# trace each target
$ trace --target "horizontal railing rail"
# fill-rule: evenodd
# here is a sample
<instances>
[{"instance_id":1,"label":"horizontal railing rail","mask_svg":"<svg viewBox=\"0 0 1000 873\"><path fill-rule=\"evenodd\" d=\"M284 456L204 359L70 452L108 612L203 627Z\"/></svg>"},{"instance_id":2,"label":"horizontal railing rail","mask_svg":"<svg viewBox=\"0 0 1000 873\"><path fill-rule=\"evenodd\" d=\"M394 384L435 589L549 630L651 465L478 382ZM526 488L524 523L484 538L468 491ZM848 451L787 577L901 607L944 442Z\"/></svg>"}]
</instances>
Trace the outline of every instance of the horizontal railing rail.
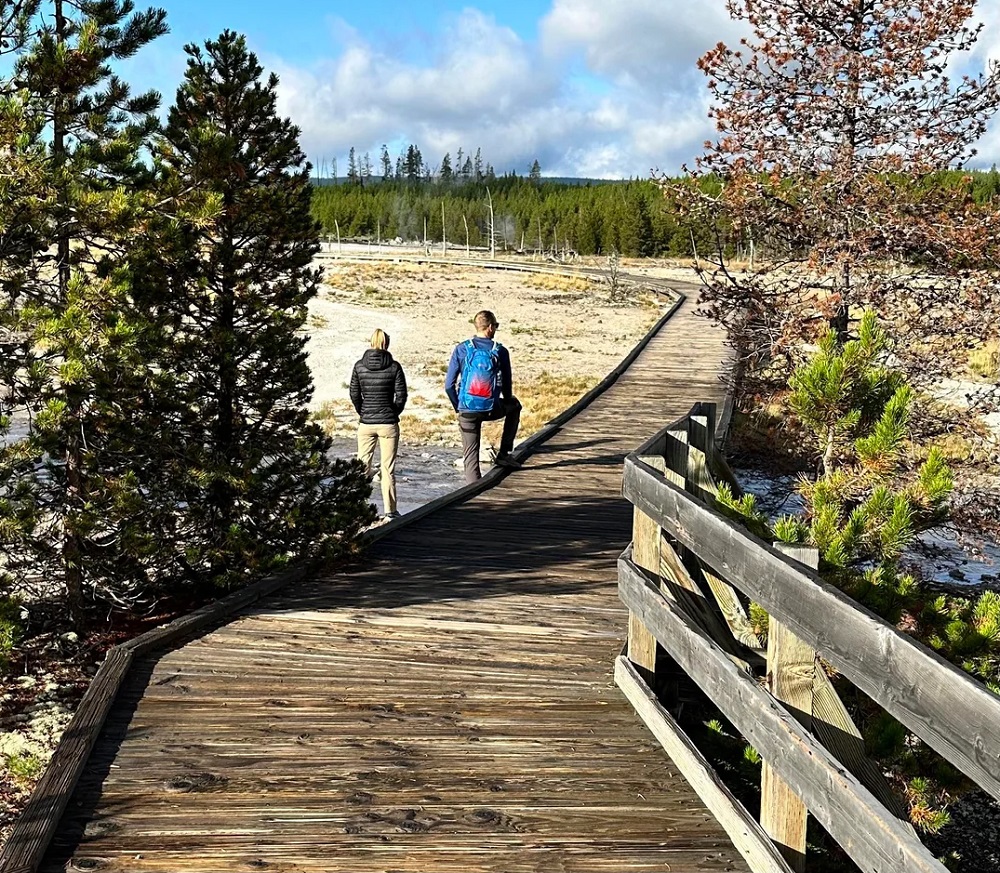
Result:
<instances>
[{"instance_id":1,"label":"horizontal railing rail","mask_svg":"<svg viewBox=\"0 0 1000 873\"><path fill-rule=\"evenodd\" d=\"M697 684L764 759L761 822L791 869L804 870L806 810L813 815L862 869L874 871L945 871L907 823L901 801L891 792L877 765L865 756L862 738L836 693L823 664L829 665L990 794L1000 799L1000 698L967 674L857 603L816 574L817 555L762 541L713 507L718 481L733 481L731 472L715 446L715 405L698 404L689 415L666 428L625 459L623 494L635 505L633 543L619 561L619 595L630 610L628 655L615 670L619 683L656 733L682 730L675 724L665 727L662 712L650 714L648 695L657 682L657 646ZM745 602L759 603L771 615L766 652L751 628ZM750 863L754 870L774 869L770 862Z\"/></svg>"}]
</instances>

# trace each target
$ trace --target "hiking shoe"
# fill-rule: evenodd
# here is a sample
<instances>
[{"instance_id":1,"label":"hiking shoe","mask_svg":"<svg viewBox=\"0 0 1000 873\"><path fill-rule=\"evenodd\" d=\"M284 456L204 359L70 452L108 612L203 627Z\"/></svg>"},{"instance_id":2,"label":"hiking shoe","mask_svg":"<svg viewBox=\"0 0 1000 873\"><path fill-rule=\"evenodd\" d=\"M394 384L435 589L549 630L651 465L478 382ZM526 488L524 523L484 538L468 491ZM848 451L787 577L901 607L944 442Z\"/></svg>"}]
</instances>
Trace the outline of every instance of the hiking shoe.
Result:
<instances>
[{"instance_id":1,"label":"hiking shoe","mask_svg":"<svg viewBox=\"0 0 1000 873\"><path fill-rule=\"evenodd\" d=\"M523 466L522 462L505 453L506 454L498 454L494 460L494 465L510 469L519 469Z\"/></svg>"}]
</instances>

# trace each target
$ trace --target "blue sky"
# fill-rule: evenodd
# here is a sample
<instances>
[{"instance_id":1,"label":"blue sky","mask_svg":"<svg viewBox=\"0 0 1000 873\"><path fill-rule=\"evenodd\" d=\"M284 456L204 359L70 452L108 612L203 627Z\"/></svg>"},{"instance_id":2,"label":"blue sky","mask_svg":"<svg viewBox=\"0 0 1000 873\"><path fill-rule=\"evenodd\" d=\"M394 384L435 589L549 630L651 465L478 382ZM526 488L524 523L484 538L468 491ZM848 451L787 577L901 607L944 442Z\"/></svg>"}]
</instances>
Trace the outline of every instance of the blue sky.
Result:
<instances>
[{"instance_id":1,"label":"blue sky","mask_svg":"<svg viewBox=\"0 0 1000 873\"><path fill-rule=\"evenodd\" d=\"M481 153L497 170L524 173L537 157L545 174L614 178L649 175L652 168L674 173L697 156L712 133L703 78L694 66L698 57L719 40L735 44L740 32L725 12L725 0L483 0L464 3L448 0L357 0L351 3L311 0L159 0L167 11L171 34L148 47L123 71L136 86L158 88L168 104L184 71L183 44L213 37L226 27L245 33L264 67L280 74L280 109L301 127L303 146L314 163L336 161L343 176L350 146L376 160L384 142L394 158L402 144L417 143L428 163L437 166L445 152ZM1000 56L1000 0L981 0L978 14L986 25L976 63ZM1000 134L995 124L981 145L978 164L1000 163Z\"/></svg>"}]
</instances>

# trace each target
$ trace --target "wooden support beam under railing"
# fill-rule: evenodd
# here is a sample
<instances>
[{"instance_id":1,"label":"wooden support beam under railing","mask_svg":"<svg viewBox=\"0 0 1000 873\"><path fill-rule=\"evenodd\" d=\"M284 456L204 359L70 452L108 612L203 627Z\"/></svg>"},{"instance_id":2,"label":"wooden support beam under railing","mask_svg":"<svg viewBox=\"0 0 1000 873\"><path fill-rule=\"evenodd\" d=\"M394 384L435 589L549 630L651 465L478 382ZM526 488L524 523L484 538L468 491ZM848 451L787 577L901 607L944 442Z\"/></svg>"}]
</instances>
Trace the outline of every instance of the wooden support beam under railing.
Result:
<instances>
[{"instance_id":1,"label":"wooden support beam under railing","mask_svg":"<svg viewBox=\"0 0 1000 873\"><path fill-rule=\"evenodd\" d=\"M813 701L817 654L813 648L798 638L776 616L770 616L768 624L767 663L767 687L771 694L785 705L807 730L812 730ZM786 860L796 873L805 873L808 810L804 802L765 760L762 767L761 824L778 846ZM775 548L813 570L819 569L819 551L814 548L775 544Z\"/></svg>"},{"instance_id":2,"label":"wooden support beam under railing","mask_svg":"<svg viewBox=\"0 0 1000 873\"><path fill-rule=\"evenodd\" d=\"M664 597L655 578L634 563L628 550L619 560L619 588L621 599L673 658L702 689L807 806L811 812L862 869L874 873L946 873L946 868L925 848L916 836L874 797L863 784L840 764L792 715L748 674L738 668L718 645L693 620Z\"/></svg>"},{"instance_id":3,"label":"wooden support beam under railing","mask_svg":"<svg viewBox=\"0 0 1000 873\"><path fill-rule=\"evenodd\" d=\"M642 567L658 575L660 564L660 548L662 531L659 525L636 507L633 511L633 550L634 560ZM656 669L657 643L653 636L637 617L630 613L628 636L628 658L641 672L648 684L652 685ZM661 456L644 456L644 461L654 468L663 472L666 464Z\"/></svg>"},{"instance_id":4,"label":"wooden support beam under railing","mask_svg":"<svg viewBox=\"0 0 1000 873\"><path fill-rule=\"evenodd\" d=\"M807 642L849 680L995 798L1000 798L1000 698L967 674L852 600L849 596L800 566L710 507L694 499L641 460L626 458L623 493L634 505L653 518L683 546L782 621L798 637Z\"/></svg>"}]
</instances>

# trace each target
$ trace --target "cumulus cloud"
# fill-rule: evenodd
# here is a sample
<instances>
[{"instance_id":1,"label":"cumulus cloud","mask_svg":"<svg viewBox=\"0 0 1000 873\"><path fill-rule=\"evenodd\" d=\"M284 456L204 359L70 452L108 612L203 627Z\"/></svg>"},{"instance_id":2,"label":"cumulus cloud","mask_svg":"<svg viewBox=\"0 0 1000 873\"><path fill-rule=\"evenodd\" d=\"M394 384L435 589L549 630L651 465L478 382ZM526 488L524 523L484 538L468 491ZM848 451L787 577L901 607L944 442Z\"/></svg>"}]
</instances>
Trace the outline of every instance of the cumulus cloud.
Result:
<instances>
[{"instance_id":1,"label":"cumulus cloud","mask_svg":"<svg viewBox=\"0 0 1000 873\"><path fill-rule=\"evenodd\" d=\"M611 5L605 0L554 0L551 11L543 18L540 29L543 48L549 56L562 57L575 52L582 52L590 69L617 82L632 82L648 88L678 87L678 77L688 81L698 58L719 41L736 42L742 31L729 17L722 2L692 3L681 0L628 0Z\"/></svg>"},{"instance_id":2,"label":"cumulus cloud","mask_svg":"<svg viewBox=\"0 0 1000 873\"><path fill-rule=\"evenodd\" d=\"M261 58L280 75L280 108L302 128L304 147L314 162L338 155L340 169L350 147L376 158L384 142L394 158L399 145L414 142L434 167L448 151L454 159L459 146L468 154L478 148L499 173L511 169L523 174L536 158L547 175L584 175L609 178L647 174L653 165L674 171L698 149L709 128L703 109L703 83L692 62L703 46L691 46L671 60L674 77L638 75L645 69L662 68L661 58L676 51L686 40L650 0L618 2L613 17L588 0L558 0L540 24L541 39L529 42L488 14L469 8L457 15L431 43L426 58L417 61L368 39L340 20L330 23L335 39L329 58L305 68L289 58ZM627 50L610 49L607 42L625 39L629 20L645 31L658 30ZM576 13L607 26L561 28L560 21L571 21ZM684 13L694 23L700 17L693 12ZM672 0L664 6L688 8Z\"/></svg>"},{"instance_id":3,"label":"cumulus cloud","mask_svg":"<svg viewBox=\"0 0 1000 873\"><path fill-rule=\"evenodd\" d=\"M735 45L743 28L728 18L723 0L699 4L670 0L555 0L539 22L537 42L520 35L492 16L470 7L451 17L439 33L425 34L418 60L398 45L380 44L338 20L330 21L331 45L328 58L305 67L290 58L263 57L264 64L279 73L281 110L302 127L304 148L315 162L337 156L341 176L346 172L344 157L352 146L376 160L382 143L388 144L393 160L400 147L414 142L434 169L446 152L474 153L478 147L499 173L512 169L521 174L538 158L545 174L615 178L647 175L652 168L673 174L696 157L712 134L704 77L696 68L696 59L719 40ZM1000 55L1000 0L987 0L979 8L989 27L972 64ZM1000 135L992 131L982 144L978 161L987 165L1000 153Z\"/></svg>"},{"instance_id":4,"label":"cumulus cloud","mask_svg":"<svg viewBox=\"0 0 1000 873\"><path fill-rule=\"evenodd\" d=\"M442 36L429 61L422 64L407 60L365 40L357 33L350 32L338 56L306 70L281 59L270 59L280 78L281 109L300 124L306 149L311 155L343 154L353 145L361 151L378 149L383 142L415 142L428 160L440 161L444 152L483 147L486 158L497 163L522 157L538 146L542 135L538 115L539 107L555 104L560 81L556 72L539 61L535 52L512 31L476 10L465 10Z\"/></svg>"}]
</instances>

